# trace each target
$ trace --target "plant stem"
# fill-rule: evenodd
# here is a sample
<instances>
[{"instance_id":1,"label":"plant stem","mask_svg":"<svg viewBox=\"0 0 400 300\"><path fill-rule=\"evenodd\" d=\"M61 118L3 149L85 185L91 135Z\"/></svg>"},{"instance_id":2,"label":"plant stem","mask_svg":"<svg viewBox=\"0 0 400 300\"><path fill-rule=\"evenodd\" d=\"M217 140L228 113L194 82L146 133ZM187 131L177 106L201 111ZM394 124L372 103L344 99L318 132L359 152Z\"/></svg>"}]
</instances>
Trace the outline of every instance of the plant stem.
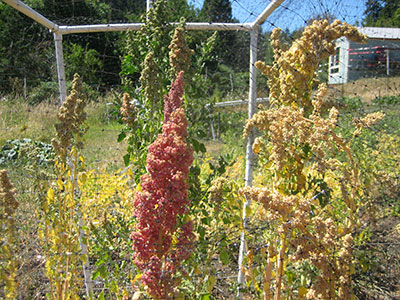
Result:
<instances>
[{"instance_id":1,"label":"plant stem","mask_svg":"<svg viewBox=\"0 0 400 300\"><path fill-rule=\"evenodd\" d=\"M278 261L277 272L276 285L276 289L275 300L280 300L281 298L281 292L283 269L284 258L286 250L286 232L284 232L281 237L282 240L279 254Z\"/></svg>"},{"instance_id":2,"label":"plant stem","mask_svg":"<svg viewBox=\"0 0 400 300\"><path fill-rule=\"evenodd\" d=\"M271 298L271 292L270 288L271 284L271 279L273 263L272 258L274 255L273 247L271 244L268 249L268 256L267 263L267 267L265 271L264 282L264 300L270 300Z\"/></svg>"}]
</instances>

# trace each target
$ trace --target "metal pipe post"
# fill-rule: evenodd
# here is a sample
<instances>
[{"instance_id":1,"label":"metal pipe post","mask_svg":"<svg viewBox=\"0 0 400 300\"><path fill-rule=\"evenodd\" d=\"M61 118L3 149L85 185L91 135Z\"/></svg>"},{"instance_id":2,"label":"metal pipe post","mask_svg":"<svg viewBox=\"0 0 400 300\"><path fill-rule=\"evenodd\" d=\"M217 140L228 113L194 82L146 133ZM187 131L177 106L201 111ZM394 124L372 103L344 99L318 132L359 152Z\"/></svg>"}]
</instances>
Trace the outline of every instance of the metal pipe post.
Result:
<instances>
[{"instance_id":1,"label":"metal pipe post","mask_svg":"<svg viewBox=\"0 0 400 300\"><path fill-rule=\"evenodd\" d=\"M80 33L103 32L116 32L132 30L139 30L144 23L127 23L125 24L108 24L86 25L73 25L59 26L58 30L62 35ZM185 29L190 30L202 30L225 31L235 31L239 30L244 31L251 31L252 23L197 23L189 22L185 24ZM170 25L175 26L179 24L175 22L170 23Z\"/></svg>"},{"instance_id":2,"label":"metal pipe post","mask_svg":"<svg viewBox=\"0 0 400 300\"><path fill-rule=\"evenodd\" d=\"M146 13L148 13L150 9L153 5L153 0L147 0L146 3Z\"/></svg>"},{"instance_id":3,"label":"metal pipe post","mask_svg":"<svg viewBox=\"0 0 400 300\"><path fill-rule=\"evenodd\" d=\"M390 50L388 49L386 49L386 75L389 76L390 74Z\"/></svg>"},{"instance_id":4,"label":"metal pipe post","mask_svg":"<svg viewBox=\"0 0 400 300\"><path fill-rule=\"evenodd\" d=\"M63 53L62 38L62 34L58 32L57 31L54 35L55 46L56 56L57 69L59 88L59 94L60 104L61 106L64 102L66 98L66 81L65 77L64 60Z\"/></svg>"},{"instance_id":5,"label":"metal pipe post","mask_svg":"<svg viewBox=\"0 0 400 300\"><path fill-rule=\"evenodd\" d=\"M256 112L257 108L257 70L255 66L257 59L257 44L259 27L256 25L250 33L250 64L249 93L248 114L248 118L251 119ZM244 274L242 270L243 259L245 254L246 244L245 234L248 218L246 213L247 209L250 205L250 201L246 199L245 203L244 203L242 216L243 228L241 235L239 254L238 265L239 269L238 274L238 290L237 297L242 300L242 295L241 291L244 281ZM255 138L255 130L253 129L248 138L247 142L246 157L245 186L252 186L253 176L253 171L254 153L252 149Z\"/></svg>"},{"instance_id":6,"label":"metal pipe post","mask_svg":"<svg viewBox=\"0 0 400 300\"><path fill-rule=\"evenodd\" d=\"M92 299L94 295L93 291L94 285L91 276L88 247L87 247L84 227L82 211L80 204L75 208L79 221L79 234L78 238L81 249L81 253L82 257L85 257L84 262L82 266L83 270L85 288L86 292L87 299ZM70 168L71 172L70 180L75 182L75 187L74 194L81 195L81 191L78 182L75 167L72 161L73 157L69 157L68 162L67 162Z\"/></svg>"}]
</instances>

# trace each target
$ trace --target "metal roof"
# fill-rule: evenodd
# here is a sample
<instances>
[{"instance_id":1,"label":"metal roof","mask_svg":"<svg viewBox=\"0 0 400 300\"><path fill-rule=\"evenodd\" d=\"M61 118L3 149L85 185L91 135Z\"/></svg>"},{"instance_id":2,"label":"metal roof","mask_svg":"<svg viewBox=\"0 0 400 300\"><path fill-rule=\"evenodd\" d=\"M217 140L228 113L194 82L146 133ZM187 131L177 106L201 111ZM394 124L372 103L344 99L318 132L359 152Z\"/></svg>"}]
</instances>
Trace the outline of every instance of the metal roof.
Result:
<instances>
[{"instance_id":1,"label":"metal roof","mask_svg":"<svg viewBox=\"0 0 400 300\"><path fill-rule=\"evenodd\" d=\"M400 41L400 28L393 28L373 27L359 27L358 30L362 33L368 36L369 39L399 39Z\"/></svg>"}]
</instances>

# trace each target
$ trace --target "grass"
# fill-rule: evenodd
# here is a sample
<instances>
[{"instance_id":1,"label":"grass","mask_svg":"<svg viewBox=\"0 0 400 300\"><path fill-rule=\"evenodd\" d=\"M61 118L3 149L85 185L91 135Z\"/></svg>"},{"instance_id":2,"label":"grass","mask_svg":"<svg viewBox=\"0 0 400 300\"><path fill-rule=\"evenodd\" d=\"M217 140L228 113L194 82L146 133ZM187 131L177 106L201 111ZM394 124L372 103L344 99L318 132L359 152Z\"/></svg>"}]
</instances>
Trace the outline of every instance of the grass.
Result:
<instances>
[{"instance_id":1,"label":"grass","mask_svg":"<svg viewBox=\"0 0 400 300\"><path fill-rule=\"evenodd\" d=\"M333 97L358 97L362 99L366 102L370 102L374 99L379 98L386 96L396 96L400 95L400 77L380 77L378 78L366 78L360 79L356 81L351 82L340 85L331 85L331 93Z\"/></svg>"},{"instance_id":2,"label":"grass","mask_svg":"<svg viewBox=\"0 0 400 300\"><path fill-rule=\"evenodd\" d=\"M0 149L8 140L28 138L39 141L50 143L55 134L55 125L57 121L58 106L53 104L44 103L34 106L32 106L22 101L16 101L12 102L0 102ZM98 103L90 102L86 109L88 116L87 123L89 127L89 131L84 135L85 143L85 148L83 153L86 159L87 166L95 168L106 169L110 168L115 169L123 167L123 162L122 157L126 151L126 144L117 142L117 137L123 125L119 124L115 119L107 120L106 100Z\"/></svg>"},{"instance_id":3,"label":"grass","mask_svg":"<svg viewBox=\"0 0 400 300\"><path fill-rule=\"evenodd\" d=\"M16 101L12 102L0 102L0 146L10 139L16 139L29 138L45 142L50 142L51 138L55 135L54 123L56 122L57 106L51 104L43 103L36 106L31 106L22 101Z\"/></svg>"}]
</instances>

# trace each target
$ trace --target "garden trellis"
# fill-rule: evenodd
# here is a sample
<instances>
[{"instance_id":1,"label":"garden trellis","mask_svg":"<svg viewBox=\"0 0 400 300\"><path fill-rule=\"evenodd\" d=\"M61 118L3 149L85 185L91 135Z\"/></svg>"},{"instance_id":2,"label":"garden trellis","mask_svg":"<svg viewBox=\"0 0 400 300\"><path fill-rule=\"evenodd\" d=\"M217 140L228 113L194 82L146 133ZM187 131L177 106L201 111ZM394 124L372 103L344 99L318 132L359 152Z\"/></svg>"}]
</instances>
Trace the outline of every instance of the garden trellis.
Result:
<instances>
[{"instance_id":1,"label":"garden trellis","mask_svg":"<svg viewBox=\"0 0 400 300\"><path fill-rule=\"evenodd\" d=\"M86 25L64 26L58 25L37 12L19 0L3 0L3 1L47 28L52 32L54 37L59 89L59 95L60 103L64 103L66 96L66 81L64 65L63 42L63 36L69 34L118 31L139 30L142 25L141 23L121 24L106 24ZM260 27L267 19L285 0L276 0L271 2L257 18L253 22L249 23L186 23L185 28L188 30L211 30L215 31L238 30L250 32L250 55L248 115L249 119L256 113L257 97L257 74L255 66L257 59L257 44ZM246 151L246 159L245 186L251 186L253 178L253 166L254 154L252 148L255 137L254 131L248 136ZM244 275L241 268L245 249L245 234L243 230L241 238L238 263L239 267L238 281L239 285L238 295L241 299L240 287L244 281ZM246 212L250 203L247 199L243 207L243 227L245 231L247 221ZM147 0L147 11L151 6L152 0Z\"/></svg>"}]
</instances>

